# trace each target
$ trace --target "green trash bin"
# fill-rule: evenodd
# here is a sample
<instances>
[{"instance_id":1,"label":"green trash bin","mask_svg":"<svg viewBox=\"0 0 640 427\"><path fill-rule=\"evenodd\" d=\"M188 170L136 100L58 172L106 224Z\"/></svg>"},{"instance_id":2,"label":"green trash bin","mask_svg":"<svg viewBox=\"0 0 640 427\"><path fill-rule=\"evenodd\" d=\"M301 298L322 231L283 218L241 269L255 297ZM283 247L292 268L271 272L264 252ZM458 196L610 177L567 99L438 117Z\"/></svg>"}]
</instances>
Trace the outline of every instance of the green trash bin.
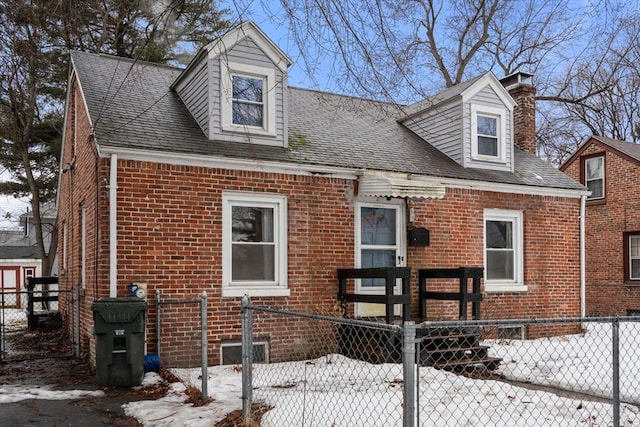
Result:
<instances>
[{"instance_id":1,"label":"green trash bin","mask_svg":"<svg viewBox=\"0 0 640 427\"><path fill-rule=\"evenodd\" d=\"M97 383L101 386L116 386L129 387L141 384L144 374L144 355L145 323L147 302L136 298L102 298L93 302L92 306L96 344L96 363Z\"/></svg>"}]
</instances>

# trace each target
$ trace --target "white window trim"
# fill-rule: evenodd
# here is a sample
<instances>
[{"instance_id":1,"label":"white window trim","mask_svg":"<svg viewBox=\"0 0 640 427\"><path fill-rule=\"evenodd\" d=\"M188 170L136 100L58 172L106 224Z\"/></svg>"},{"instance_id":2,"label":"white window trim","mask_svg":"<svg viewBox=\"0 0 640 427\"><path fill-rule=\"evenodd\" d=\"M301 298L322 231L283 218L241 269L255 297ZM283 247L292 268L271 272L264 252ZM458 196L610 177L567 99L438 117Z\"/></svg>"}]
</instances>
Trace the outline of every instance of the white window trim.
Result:
<instances>
[{"instance_id":1,"label":"white window trim","mask_svg":"<svg viewBox=\"0 0 640 427\"><path fill-rule=\"evenodd\" d=\"M471 150L472 160L487 162L502 163L506 163L507 142L506 121L506 110L498 108L481 106L473 104L471 106ZM497 127L498 156L490 156L478 154L478 144L477 121L478 115L496 118L498 122Z\"/></svg>"},{"instance_id":2,"label":"white window trim","mask_svg":"<svg viewBox=\"0 0 640 427\"><path fill-rule=\"evenodd\" d=\"M602 196L598 197L592 197L591 195L587 197L588 201L605 199L606 195L606 181L605 183L606 172L605 168L606 168L605 158L602 154L602 156L598 156L590 157L584 160L584 185L587 186L589 180L587 180L588 170L588 164L590 160L602 159ZM593 179L589 181L594 181Z\"/></svg>"},{"instance_id":3,"label":"white window trim","mask_svg":"<svg viewBox=\"0 0 640 427\"><path fill-rule=\"evenodd\" d=\"M260 193L224 192L222 196L223 209L222 214L222 233L223 245L222 258L223 274L222 297L239 297L247 294L251 296L291 296L287 284L287 200L286 196L274 194ZM232 220L231 207L237 204L249 204L274 208L274 234L276 249L275 281L271 282L258 282L254 281L232 282L231 278L232 268L232 230Z\"/></svg>"},{"instance_id":4,"label":"white window trim","mask_svg":"<svg viewBox=\"0 0 640 427\"><path fill-rule=\"evenodd\" d=\"M526 292L529 288L524 284L523 275L524 252L523 247L523 215L521 211L493 209L485 209L483 223L483 253L485 269L485 292ZM514 251L515 280L488 280L486 267L487 263L486 252L486 221L512 221L514 225L513 235L515 240L514 245L515 253Z\"/></svg>"},{"instance_id":5,"label":"white window trim","mask_svg":"<svg viewBox=\"0 0 640 427\"><path fill-rule=\"evenodd\" d=\"M640 238L640 234L631 234L627 236L628 254L628 261L627 259L629 272L628 271L629 280L631 280L635 281L640 280L640 276L638 277L633 277L633 273L632 260L637 259L639 258L637 257L632 257L631 244L633 238Z\"/></svg>"},{"instance_id":6,"label":"white window trim","mask_svg":"<svg viewBox=\"0 0 640 427\"><path fill-rule=\"evenodd\" d=\"M223 57L220 61L221 77L221 126L222 130L227 131L270 136L276 136L275 81L275 71L271 68L260 67L241 63L229 62ZM233 89L232 77L235 75L253 78L263 79L263 114L264 126L260 127L234 124L232 117Z\"/></svg>"}]
</instances>

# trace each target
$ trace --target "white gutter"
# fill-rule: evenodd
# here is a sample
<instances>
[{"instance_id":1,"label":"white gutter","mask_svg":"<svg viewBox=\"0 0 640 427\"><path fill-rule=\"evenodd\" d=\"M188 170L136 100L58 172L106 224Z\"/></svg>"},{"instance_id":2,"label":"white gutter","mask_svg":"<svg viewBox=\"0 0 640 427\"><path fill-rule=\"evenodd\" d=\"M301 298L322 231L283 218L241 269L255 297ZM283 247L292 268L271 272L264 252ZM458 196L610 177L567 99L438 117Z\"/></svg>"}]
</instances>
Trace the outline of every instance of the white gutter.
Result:
<instances>
[{"instance_id":1,"label":"white gutter","mask_svg":"<svg viewBox=\"0 0 640 427\"><path fill-rule=\"evenodd\" d=\"M108 187L109 191L109 297L117 297L117 154L111 154L109 183Z\"/></svg>"},{"instance_id":2,"label":"white gutter","mask_svg":"<svg viewBox=\"0 0 640 427\"><path fill-rule=\"evenodd\" d=\"M581 318L586 316L586 265L585 240L585 227L586 205L586 196L582 195L581 199L580 220L580 294Z\"/></svg>"}]
</instances>

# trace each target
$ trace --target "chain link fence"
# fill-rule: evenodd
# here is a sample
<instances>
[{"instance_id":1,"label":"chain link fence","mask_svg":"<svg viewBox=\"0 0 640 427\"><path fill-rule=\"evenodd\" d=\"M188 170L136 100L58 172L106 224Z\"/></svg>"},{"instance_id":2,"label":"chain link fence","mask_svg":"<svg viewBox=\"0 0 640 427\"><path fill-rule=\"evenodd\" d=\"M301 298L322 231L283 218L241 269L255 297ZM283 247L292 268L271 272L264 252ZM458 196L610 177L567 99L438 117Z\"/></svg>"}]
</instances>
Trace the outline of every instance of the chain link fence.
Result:
<instances>
[{"instance_id":1,"label":"chain link fence","mask_svg":"<svg viewBox=\"0 0 640 427\"><path fill-rule=\"evenodd\" d=\"M203 291L198 298L190 299L178 299L163 297L158 289L155 294L156 326L156 352L162 366L173 367L187 367L200 365L202 370L200 389L201 398L205 403L208 398L208 375L207 370L208 366L207 313L207 293ZM192 350L198 347L201 351L199 355Z\"/></svg>"},{"instance_id":2,"label":"chain link fence","mask_svg":"<svg viewBox=\"0 0 640 427\"><path fill-rule=\"evenodd\" d=\"M0 292L0 360L4 361L15 360L26 360L36 358L70 356L73 352L73 343L66 326L71 319L63 317L63 311L71 315L75 313L73 308L77 301L73 292L58 289L56 285L49 286L38 285L32 290L8 291ZM61 310L64 304L67 310Z\"/></svg>"},{"instance_id":3,"label":"chain link fence","mask_svg":"<svg viewBox=\"0 0 640 427\"><path fill-rule=\"evenodd\" d=\"M591 318L499 321L433 322L414 325L410 321L401 326L300 313L254 306L246 300L243 306L243 414L247 418L260 413L262 426L580 426L640 426L640 318ZM266 341L266 324L278 324L278 332L270 335L268 357L259 356L263 363L255 363L257 343Z\"/></svg>"}]
</instances>

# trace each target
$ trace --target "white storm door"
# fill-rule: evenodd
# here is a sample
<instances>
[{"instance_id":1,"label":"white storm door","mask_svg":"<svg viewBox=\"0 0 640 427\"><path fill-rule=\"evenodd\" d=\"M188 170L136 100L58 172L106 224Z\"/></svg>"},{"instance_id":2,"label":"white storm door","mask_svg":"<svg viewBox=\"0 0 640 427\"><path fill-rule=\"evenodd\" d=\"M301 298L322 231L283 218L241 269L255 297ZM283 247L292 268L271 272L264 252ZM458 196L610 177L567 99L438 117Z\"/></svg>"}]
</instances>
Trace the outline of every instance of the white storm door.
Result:
<instances>
[{"instance_id":1,"label":"white storm door","mask_svg":"<svg viewBox=\"0 0 640 427\"><path fill-rule=\"evenodd\" d=\"M404 266L405 255L404 230L404 201L384 203L359 203L357 207L356 220L356 258L356 268L367 268ZM356 281L356 293L384 295L385 291L385 279L362 279ZM373 316L385 316L385 304L379 304L357 303L356 308L356 315L360 317ZM400 292L400 284L398 280L394 292ZM396 315L401 308L399 305L396 309Z\"/></svg>"}]
</instances>

